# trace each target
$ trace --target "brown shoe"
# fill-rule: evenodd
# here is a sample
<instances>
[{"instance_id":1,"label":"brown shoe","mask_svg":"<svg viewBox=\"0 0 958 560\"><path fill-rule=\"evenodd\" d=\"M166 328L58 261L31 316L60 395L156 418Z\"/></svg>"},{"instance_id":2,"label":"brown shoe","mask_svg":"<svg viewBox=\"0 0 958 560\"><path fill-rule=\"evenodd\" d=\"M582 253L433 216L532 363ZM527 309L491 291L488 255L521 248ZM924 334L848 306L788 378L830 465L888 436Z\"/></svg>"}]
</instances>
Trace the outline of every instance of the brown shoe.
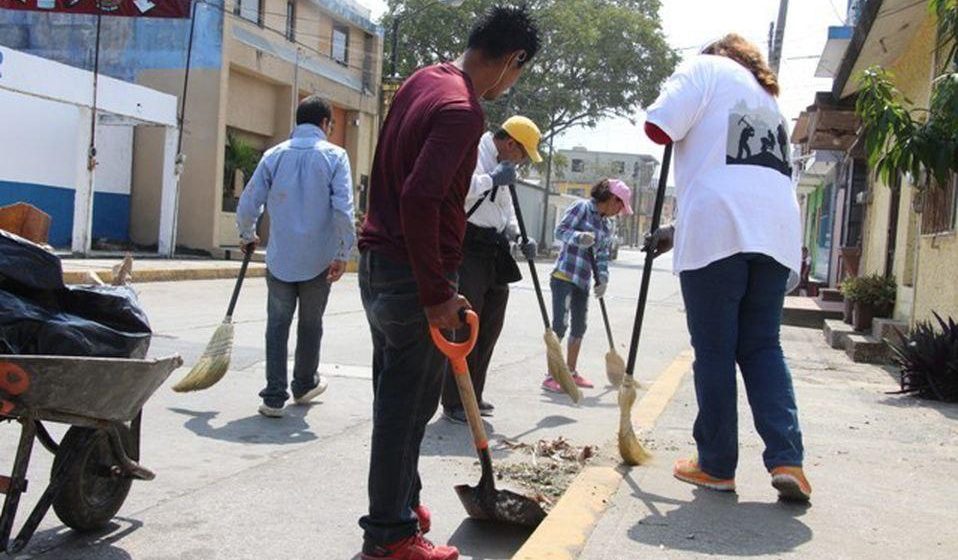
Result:
<instances>
[{"instance_id":1,"label":"brown shoe","mask_svg":"<svg viewBox=\"0 0 958 560\"><path fill-rule=\"evenodd\" d=\"M808 502L812 491L810 484L805 476L802 468L798 466L780 466L771 470L772 482L772 486L778 490L780 498L785 501Z\"/></svg>"},{"instance_id":2,"label":"brown shoe","mask_svg":"<svg viewBox=\"0 0 958 560\"><path fill-rule=\"evenodd\" d=\"M697 459L683 459L676 462L674 466L673 473L674 477L681 481L698 486L718 491L731 492L735 491L735 483L734 479L720 479L712 476L702 471L698 464Z\"/></svg>"}]
</instances>

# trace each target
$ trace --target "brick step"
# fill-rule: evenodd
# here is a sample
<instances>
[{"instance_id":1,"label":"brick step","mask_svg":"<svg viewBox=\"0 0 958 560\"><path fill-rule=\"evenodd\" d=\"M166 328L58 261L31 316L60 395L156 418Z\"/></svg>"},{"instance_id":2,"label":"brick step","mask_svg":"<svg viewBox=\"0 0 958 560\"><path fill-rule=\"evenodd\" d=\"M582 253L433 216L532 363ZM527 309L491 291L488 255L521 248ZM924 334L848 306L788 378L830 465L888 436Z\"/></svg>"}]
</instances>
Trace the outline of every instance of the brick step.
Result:
<instances>
[{"instance_id":1,"label":"brick step","mask_svg":"<svg viewBox=\"0 0 958 560\"><path fill-rule=\"evenodd\" d=\"M883 364L888 364L892 363L893 353L887 343L872 336L859 334L850 334L846 336L845 345L846 354L856 363Z\"/></svg>"},{"instance_id":2,"label":"brick step","mask_svg":"<svg viewBox=\"0 0 958 560\"><path fill-rule=\"evenodd\" d=\"M843 304L838 302L819 302L816 298L787 296L785 300L782 317L782 325L819 329L823 329L823 322L827 319L841 319L843 315Z\"/></svg>"},{"instance_id":3,"label":"brick step","mask_svg":"<svg viewBox=\"0 0 958 560\"><path fill-rule=\"evenodd\" d=\"M852 326L839 319L828 319L824 321L824 327L823 331L827 343L831 348L840 350L845 349L847 338L850 335L856 334Z\"/></svg>"},{"instance_id":4,"label":"brick step","mask_svg":"<svg viewBox=\"0 0 958 560\"><path fill-rule=\"evenodd\" d=\"M826 302L844 302L844 297L839 289L831 288L823 288L819 290L819 296L818 294L819 301Z\"/></svg>"}]
</instances>

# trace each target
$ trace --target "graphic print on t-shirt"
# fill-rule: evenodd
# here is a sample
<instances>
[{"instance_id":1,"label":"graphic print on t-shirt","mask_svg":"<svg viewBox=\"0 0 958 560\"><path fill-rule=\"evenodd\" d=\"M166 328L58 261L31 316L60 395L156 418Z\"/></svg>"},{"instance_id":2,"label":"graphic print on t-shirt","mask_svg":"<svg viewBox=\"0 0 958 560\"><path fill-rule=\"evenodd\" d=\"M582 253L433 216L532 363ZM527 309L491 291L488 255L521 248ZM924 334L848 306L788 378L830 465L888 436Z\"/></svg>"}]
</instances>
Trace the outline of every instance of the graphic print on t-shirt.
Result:
<instances>
[{"instance_id":1,"label":"graphic print on t-shirt","mask_svg":"<svg viewBox=\"0 0 958 560\"><path fill-rule=\"evenodd\" d=\"M785 119L776 111L760 108L750 108L744 101L740 101L730 112L729 120L726 164L731 165L752 165L770 168L790 177L792 173L789 155L789 140Z\"/></svg>"}]
</instances>

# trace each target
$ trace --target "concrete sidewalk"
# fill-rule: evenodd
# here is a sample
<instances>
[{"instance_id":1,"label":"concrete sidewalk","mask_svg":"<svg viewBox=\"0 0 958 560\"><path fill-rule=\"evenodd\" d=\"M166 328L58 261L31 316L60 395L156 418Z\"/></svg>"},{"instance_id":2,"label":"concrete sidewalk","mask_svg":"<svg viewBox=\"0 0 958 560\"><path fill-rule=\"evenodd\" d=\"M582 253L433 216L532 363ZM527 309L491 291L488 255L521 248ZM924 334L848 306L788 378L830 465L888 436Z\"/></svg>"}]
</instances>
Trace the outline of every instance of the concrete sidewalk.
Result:
<instances>
[{"instance_id":1,"label":"concrete sidewalk","mask_svg":"<svg viewBox=\"0 0 958 560\"><path fill-rule=\"evenodd\" d=\"M237 277L241 264L240 260L183 259L142 258L134 256L133 283L199 280L226 279ZM102 280L108 283L112 281L112 268L121 262L123 258L95 258L91 259L61 258L64 275L64 281L68 284L84 284L90 282L90 273L94 273ZM254 257L247 272L247 277L265 277L266 267Z\"/></svg>"},{"instance_id":2,"label":"concrete sidewalk","mask_svg":"<svg viewBox=\"0 0 958 560\"><path fill-rule=\"evenodd\" d=\"M690 430L697 410L691 374L687 375L670 405L659 420L650 437L656 457L651 464L592 481L591 494L601 494L604 488L617 488L615 496L602 505L594 526L565 528L588 536L580 546L569 545L537 550L534 558L597 560L616 560L626 558L696 558L700 556L794 558L954 558L958 543L955 479L958 473L958 406L886 394L898 388L894 370L851 363L843 353L825 348L819 332L787 327L782 334L798 397L806 450L806 471L815 490L811 506L780 504L761 460L763 446L750 421L744 389L740 386L740 461L736 494L724 494L698 489L675 480L670 471L674 460L695 454ZM560 503L552 516L573 505ZM532 558L522 552L514 558Z\"/></svg>"}]
</instances>

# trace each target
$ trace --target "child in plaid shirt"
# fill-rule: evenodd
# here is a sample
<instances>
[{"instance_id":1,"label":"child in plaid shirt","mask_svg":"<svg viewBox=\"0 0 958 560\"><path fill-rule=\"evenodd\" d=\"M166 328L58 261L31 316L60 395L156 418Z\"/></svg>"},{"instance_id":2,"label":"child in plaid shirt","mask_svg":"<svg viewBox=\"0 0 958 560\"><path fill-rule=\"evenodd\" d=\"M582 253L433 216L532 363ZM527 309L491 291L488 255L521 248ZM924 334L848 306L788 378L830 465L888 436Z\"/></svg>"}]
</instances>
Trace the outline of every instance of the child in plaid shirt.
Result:
<instances>
[{"instance_id":1,"label":"child in plaid shirt","mask_svg":"<svg viewBox=\"0 0 958 560\"><path fill-rule=\"evenodd\" d=\"M555 238L563 244L550 280L553 303L553 330L561 340L566 333L568 325L567 317L571 314L571 329L568 342L567 363L577 385L584 388L592 388L594 384L577 372L577 360L586 328L589 290L592 279L592 258L596 261L599 277L594 289L595 297L600 298L604 296L609 279L608 264L613 237L611 218L619 215L628 216L633 213L630 202L632 197L631 189L622 181L615 179L604 179L591 188L590 199L579 201L569 207L555 231ZM558 383L548 373L542 387L551 392L563 392Z\"/></svg>"}]
</instances>

